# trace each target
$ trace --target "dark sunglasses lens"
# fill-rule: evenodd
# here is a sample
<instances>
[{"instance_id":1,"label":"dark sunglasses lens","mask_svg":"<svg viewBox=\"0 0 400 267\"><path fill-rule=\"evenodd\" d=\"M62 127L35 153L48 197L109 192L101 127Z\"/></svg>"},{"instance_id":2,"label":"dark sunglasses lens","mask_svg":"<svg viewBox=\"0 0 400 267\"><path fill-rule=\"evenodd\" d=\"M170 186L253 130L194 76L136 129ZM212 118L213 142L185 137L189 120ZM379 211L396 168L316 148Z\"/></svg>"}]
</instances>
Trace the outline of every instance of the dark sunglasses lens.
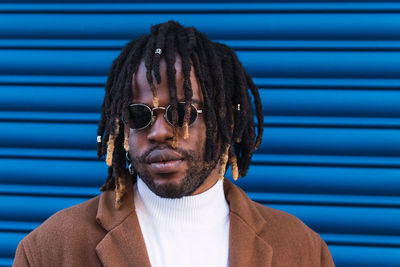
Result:
<instances>
[{"instance_id":1,"label":"dark sunglasses lens","mask_svg":"<svg viewBox=\"0 0 400 267\"><path fill-rule=\"evenodd\" d=\"M135 129L139 129L147 126L151 121L151 111L147 106L138 104L137 105L133 105L129 107L130 119L129 124L130 122L130 128Z\"/></svg>"},{"instance_id":2,"label":"dark sunglasses lens","mask_svg":"<svg viewBox=\"0 0 400 267\"><path fill-rule=\"evenodd\" d=\"M178 113L178 126L181 127L183 126L184 117L185 113L185 103L178 103L177 109ZM197 112L196 108L192 105L191 106L191 110L190 114L189 125L193 124L197 118ZM168 121L172 124L172 108L169 108L167 112L167 117Z\"/></svg>"}]
</instances>

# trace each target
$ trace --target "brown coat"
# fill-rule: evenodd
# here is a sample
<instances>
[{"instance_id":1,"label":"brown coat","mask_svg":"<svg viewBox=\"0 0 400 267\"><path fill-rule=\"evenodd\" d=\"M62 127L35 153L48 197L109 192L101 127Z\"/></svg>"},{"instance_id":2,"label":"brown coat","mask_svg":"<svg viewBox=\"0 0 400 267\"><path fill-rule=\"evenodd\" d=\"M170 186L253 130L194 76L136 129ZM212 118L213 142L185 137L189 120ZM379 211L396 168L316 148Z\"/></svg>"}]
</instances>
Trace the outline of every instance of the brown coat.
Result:
<instances>
[{"instance_id":1,"label":"brown coat","mask_svg":"<svg viewBox=\"0 0 400 267\"><path fill-rule=\"evenodd\" d=\"M144 267L150 265L143 237L140 228L134 206L132 189L131 189L119 211L114 208L114 192L110 191L104 192L99 196L73 207L60 211L51 217L22 240L17 249L13 266L21 267L26 266L44 267L49 266L72 266L76 267L99 266L133 266ZM318 235L293 216L284 212L272 209L251 201L243 191L228 181L224 181L224 186L226 197L230 207L229 267L266 266L334 266L330 253L326 245Z\"/></svg>"}]
</instances>

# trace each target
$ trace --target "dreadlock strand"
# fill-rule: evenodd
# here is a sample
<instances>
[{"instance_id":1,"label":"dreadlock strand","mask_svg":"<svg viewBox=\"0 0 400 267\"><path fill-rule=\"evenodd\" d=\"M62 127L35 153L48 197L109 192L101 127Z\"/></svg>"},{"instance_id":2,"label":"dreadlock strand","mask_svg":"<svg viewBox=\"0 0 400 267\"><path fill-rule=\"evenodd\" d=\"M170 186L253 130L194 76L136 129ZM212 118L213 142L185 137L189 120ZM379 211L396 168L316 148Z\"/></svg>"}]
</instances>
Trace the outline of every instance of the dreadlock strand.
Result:
<instances>
[{"instance_id":1,"label":"dreadlock strand","mask_svg":"<svg viewBox=\"0 0 400 267\"><path fill-rule=\"evenodd\" d=\"M224 151L221 156L220 163L221 164L219 172L219 179L222 180L224 179L224 176L226 171L228 160L228 153L230 145L226 145Z\"/></svg>"},{"instance_id":2,"label":"dreadlock strand","mask_svg":"<svg viewBox=\"0 0 400 267\"><path fill-rule=\"evenodd\" d=\"M126 173L122 171L117 171L118 175L115 179L115 193L116 197L115 198L115 207L116 209L120 209L121 203L123 198L126 193L126 182L127 180Z\"/></svg>"},{"instance_id":3,"label":"dreadlock strand","mask_svg":"<svg viewBox=\"0 0 400 267\"><path fill-rule=\"evenodd\" d=\"M210 60L209 64L212 71L212 75L213 81L215 87L214 89L216 92L215 97L216 95L216 105L218 105L219 109L217 113L217 117L218 127L220 131L220 136L222 140L222 145L227 145L230 141L230 126L227 125L226 120L227 114L226 105L225 90L223 79L223 74L220 57L219 56L214 45L208 40L208 42L205 42L205 47L209 56Z\"/></svg>"},{"instance_id":4,"label":"dreadlock strand","mask_svg":"<svg viewBox=\"0 0 400 267\"><path fill-rule=\"evenodd\" d=\"M167 77L168 87L170 98L170 104L172 112L172 123L174 127L173 134L172 148L178 148L178 142L177 133L176 129L178 121L177 102L176 72L175 66L176 58L176 50L175 46L176 40L176 33L171 31L166 35L166 45L165 58L167 65Z\"/></svg>"},{"instance_id":5,"label":"dreadlock strand","mask_svg":"<svg viewBox=\"0 0 400 267\"><path fill-rule=\"evenodd\" d=\"M223 79L223 75L221 63L221 59L218 54L216 50L216 46L211 43L204 35L203 38L203 46L205 49L206 58L207 56L209 58L208 62L208 66L211 77L210 81L212 92L211 90L212 99L216 99L212 106L218 106L218 112L216 112L216 120L213 124L218 123L214 126L218 132L217 138L221 140L221 147L225 147L230 144L231 138L231 130L227 123L227 116L226 101L225 88ZM217 142L214 138L213 143ZM227 162L227 159L224 161ZM226 168L225 166L222 168Z\"/></svg>"},{"instance_id":6,"label":"dreadlock strand","mask_svg":"<svg viewBox=\"0 0 400 267\"><path fill-rule=\"evenodd\" d=\"M100 190L103 191L109 190L113 188L114 181L113 174L113 169L112 167L108 167L108 172L106 181L102 187L101 186Z\"/></svg>"},{"instance_id":7,"label":"dreadlock strand","mask_svg":"<svg viewBox=\"0 0 400 267\"><path fill-rule=\"evenodd\" d=\"M155 51L154 53L152 63L153 61L152 68L153 72L157 83L160 84L161 82L160 67L161 54L164 49L165 38L166 32L165 32L167 25L168 24L163 24L158 28L155 46L157 50L160 49L159 51ZM154 107L158 107L159 105L159 100L157 94L157 92L155 87L152 83L150 84L153 95L153 103Z\"/></svg>"},{"instance_id":8,"label":"dreadlock strand","mask_svg":"<svg viewBox=\"0 0 400 267\"><path fill-rule=\"evenodd\" d=\"M118 117L115 121L115 134L111 134L107 145L107 155L106 162L108 166L112 166L113 154L115 147L115 140L119 133L119 121Z\"/></svg>"},{"instance_id":9,"label":"dreadlock strand","mask_svg":"<svg viewBox=\"0 0 400 267\"><path fill-rule=\"evenodd\" d=\"M161 54L164 49L164 45L166 36L165 37L168 24L163 24L158 28L156 40L155 45L156 49L154 53L152 71L153 69L154 76L158 84L162 83L161 82L160 67Z\"/></svg>"},{"instance_id":10,"label":"dreadlock strand","mask_svg":"<svg viewBox=\"0 0 400 267\"><path fill-rule=\"evenodd\" d=\"M203 112L205 120L206 126L206 153L205 160L208 161L212 160L214 158L215 146L214 134L216 134L216 138L218 138L218 131L216 131L216 124L215 126L216 116L214 110L212 107L211 99L214 99L213 95L212 86L210 85L211 81L206 77L209 77L208 70L205 66L207 65L208 59L205 54L203 45L201 40L198 44L198 51L192 54L192 60L194 67L195 73L199 80L201 89L203 94L204 102ZM196 38L201 39L197 35Z\"/></svg>"},{"instance_id":11,"label":"dreadlock strand","mask_svg":"<svg viewBox=\"0 0 400 267\"><path fill-rule=\"evenodd\" d=\"M183 137L185 140L189 138L189 127L187 122L185 122L184 126L183 124L183 129L184 133Z\"/></svg>"},{"instance_id":12,"label":"dreadlock strand","mask_svg":"<svg viewBox=\"0 0 400 267\"><path fill-rule=\"evenodd\" d=\"M114 146L115 136L113 135L111 135L107 145L107 151L106 164L111 167L112 165L112 155L114 150Z\"/></svg>"},{"instance_id":13,"label":"dreadlock strand","mask_svg":"<svg viewBox=\"0 0 400 267\"><path fill-rule=\"evenodd\" d=\"M172 146L175 150L178 146L178 138L177 129L175 126L173 129L173 134L171 147Z\"/></svg>"},{"instance_id":14,"label":"dreadlock strand","mask_svg":"<svg viewBox=\"0 0 400 267\"><path fill-rule=\"evenodd\" d=\"M124 149L125 151L129 151L129 144L130 128L129 126L126 122L124 125Z\"/></svg>"},{"instance_id":15,"label":"dreadlock strand","mask_svg":"<svg viewBox=\"0 0 400 267\"><path fill-rule=\"evenodd\" d=\"M178 45L179 53L181 54L182 70L183 75L184 79L183 86L185 100L185 104L184 109L185 113L183 121L184 136L182 137L185 139L189 138L188 124L190 119L190 115L193 92L190 77L191 69L190 56L191 52L191 48L188 44L188 37L185 30L181 30L178 34L178 38L179 42Z\"/></svg>"},{"instance_id":16,"label":"dreadlock strand","mask_svg":"<svg viewBox=\"0 0 400 267\"><path fill-rule=\"evenodd\" d=\"M118 127L116 131L115 147L113 155L112 164L114 177L115 189L115 207L119 210L122 199L126 192L126 182L128 178L126 168L126 162L124 150L123 146L124 138L123 134L119 134L119 127L123 127L123 123L118 122Z\"/></svg>"},{"instance_id":17,"label":"dreadlock strand","mask_svg":"<svg viewBox=\"0 0 400 267\"><path fill-rule=\"evenodd\" d=\"M233 150L232 146L230 146L229 151L229 162L231 166L232 172L232 176L235 181L239 178L239 174L238 169L237 159L236 155L233 151Z\"/></svg>"},{"instance_id":18,"label":"dreadlock strand","mask_svg":"<svg viewBox=\"0 0 400 267\"><path fill-rule=\"evenodd\" d=\"M247 81L248 83L254 98L256 110L258 125L257 140L256 138L255 150L256 148L257 150L261 143L264 128L263 125L263 118L264 120L263 114L261 100L257 86L254 83L252 79L249 75L246 75Z\"/></svg>"},{"instance_id":19,"label":"dreadlock strand","mask_svg":"<svg viewBox=\"0 0 400 267\"><path fill-rule=\"evenodd\" d=\"M153 82L153 77L152 73L154 56L155 51L156 37L157 36L151 35L149 39L145 50L145 54L144 58L146 70L146 78L152 92L153 96L153 104L154 108L159 106L159 101L156 88ZM152 27L152 31L156 32L154 31Z\"/></svg>"}]
</instances>

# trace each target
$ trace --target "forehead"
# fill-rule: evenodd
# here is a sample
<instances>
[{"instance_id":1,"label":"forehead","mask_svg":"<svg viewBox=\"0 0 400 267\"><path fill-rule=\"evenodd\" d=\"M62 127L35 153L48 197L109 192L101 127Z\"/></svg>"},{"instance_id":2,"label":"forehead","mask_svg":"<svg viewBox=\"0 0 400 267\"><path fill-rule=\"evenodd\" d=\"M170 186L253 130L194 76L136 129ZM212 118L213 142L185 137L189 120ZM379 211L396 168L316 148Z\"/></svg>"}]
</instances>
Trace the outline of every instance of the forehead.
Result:
<instances>
[{"instance_id":1,"label":"forehead","mask_svg":"<svg viewBox=\"0 0 400 267\"><path fill-rule=\"evenodd\" d=\"M151 89L146 77L146 73L147 71L145 65L144 60L142 60L137 70L133 75L132 83L133 95L132 102L138 102L142 103L151 104L153 97ZM161 83L157 84L153 72L153 83L157 91L157 95L159 99L161 107L162 106L168 105L170 101L169 89L167 75L167 65L166 61L162 58L160 62L160 67ZM180 56L177 55L175 65L176 73L175 78L177 90L177 101L184 101L184 89L183 91L184 76L182 70L182 62ZM198 79L195 73L193 65L192 66L190 76L191 85L193 93L192 99L194 103L203 103L203 96L199 84Z\"/></svg>"}]
</instances>

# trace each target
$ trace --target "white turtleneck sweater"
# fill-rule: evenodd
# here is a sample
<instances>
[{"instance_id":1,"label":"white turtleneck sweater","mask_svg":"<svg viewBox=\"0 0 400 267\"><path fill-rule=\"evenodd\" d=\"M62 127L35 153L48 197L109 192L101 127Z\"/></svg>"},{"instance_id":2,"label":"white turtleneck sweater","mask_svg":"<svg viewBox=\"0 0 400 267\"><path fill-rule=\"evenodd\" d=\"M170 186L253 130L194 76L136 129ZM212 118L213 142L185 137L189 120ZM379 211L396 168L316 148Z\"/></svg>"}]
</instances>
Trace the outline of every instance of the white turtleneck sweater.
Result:
<instances>
[{"instance_id":1,"label":"white turtleneck sweater","mask_svg":"<svg viewBox=\"0 0 400 267\"><path fill-rule=\"evenodd\" d=\"M223 181L218 181L212 188L198 195L189 196L178 199L171 199L159 197L148 188L141 179L138 179L134 189L134 200L137 214L150 261L152 267L160 267L201 266L208 267L217 266L219 267L228 266L229 242L229 207L225 198L223 187Z\"/></svg>"}]
</instances>

